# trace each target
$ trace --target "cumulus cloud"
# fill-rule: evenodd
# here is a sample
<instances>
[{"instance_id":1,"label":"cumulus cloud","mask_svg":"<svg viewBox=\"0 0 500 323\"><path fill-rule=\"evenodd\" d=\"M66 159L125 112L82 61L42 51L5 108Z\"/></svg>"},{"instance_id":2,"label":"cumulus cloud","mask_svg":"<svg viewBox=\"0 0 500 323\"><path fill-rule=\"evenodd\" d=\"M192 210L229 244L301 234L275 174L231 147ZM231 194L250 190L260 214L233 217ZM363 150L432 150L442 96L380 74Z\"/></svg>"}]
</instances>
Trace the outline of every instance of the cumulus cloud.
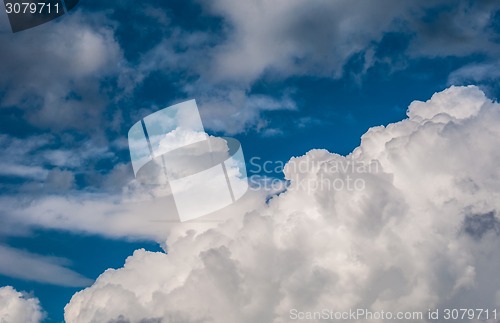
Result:
<instances>
[{"instance_id":1,"label":"cumulus cloud","mask_svg":"<svg viewBox=\"0 0 500 323\"><path fill-rule=\"evenodd\" d=\"M346 157L321 150L314 150L301 157L291 159L283 171L290 184L285 192L272 198L267 204L235 209L230 219L209 228L177 226L170 231L167 242L168 253L156 253L138 250L127 260L123 268L105 271L93 286L75 294L65 309L66 322L150 322L289 322L291 309L317 311L326 308L339 311L354 308L366 308L376 311L425 311L429 308L498 308L500 304L500 283L496 277L500 257L499 244L500 173L497 165L500 155L497 144L500 133L500 105L491 101L476 87L453 87L436 94L427 102L414 101L409 107L407 119L390 125L372 128L363 136L360 146ZM345 185L349 176L363 184L350 189ZM343 165L377 165L363 169Z\"/></svg>"},{"instance_id":2,"label":"cumulus cloud","mask_svg":"<svg viewBox=\"0 0 500 323\"><path fill-rule=\"evenodd\" d=\"M30 323L36 323L41 322L45 315L37 298L30 297L18 292L9 286L0 288L0 321L4 323L17 323L21 322Z\"/></svg>"}]
</instances>

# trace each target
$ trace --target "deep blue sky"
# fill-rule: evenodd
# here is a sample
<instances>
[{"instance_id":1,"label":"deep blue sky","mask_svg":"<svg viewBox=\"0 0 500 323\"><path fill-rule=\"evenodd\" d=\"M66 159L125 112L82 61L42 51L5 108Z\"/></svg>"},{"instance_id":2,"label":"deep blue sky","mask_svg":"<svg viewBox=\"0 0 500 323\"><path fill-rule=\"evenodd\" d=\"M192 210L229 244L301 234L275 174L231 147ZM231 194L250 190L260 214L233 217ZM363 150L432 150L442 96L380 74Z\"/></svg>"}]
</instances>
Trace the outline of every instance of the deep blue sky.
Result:
<instances>
[{"instance_id":1,"label":"deep blue sky","mask_svg":"<svg viewBox=\"0 0 500 323\"><path fill-rule=\"evenodd\" d=\"M17 34L4 30L1 35L2 49L6 48L12 62L16 61L16 51L33 51L33 58L54 69L83 65L78 56L55 67L38 44L32 44L33 39L54 34L66 29L65 24L78 24L66 30L77 32L79 24L90 26L88 30L107 35L104 39L120 47L118 54L109 54L110 60L89 75L80 72L60 76L64 94L51 110L39 104L52 89L56 93L58 81L47 81L46 76L32 79L44 66L26 66L26 80L22 76L26 60L19 58L19 69L6 62L0 71L4 76L0 81L0 134L6 137L0 143L7 155L19 152L19 156L3 155L3 159L19 160L46 170L61 169L74 175L74 185L61 191L45 185L46 178L23 177L6 171L0 174L1 195L29 200L55 194L76 194L89 191L111 193L122 190L120 185L133 177L128 149L125 144L128 129L143 116L174 103L196 98L204 123L211 134L229 134L241 140L247 161L256 156L273 161L286 161L313 148L323 148L346 156L359 145L361 136L369 127L388 124L405 118L408 105L414 100L427 100L435 93L455 84L479 84L493 100L500 96L497 79L500 32L498 3L485 1L483 6L466 1L440 1L417 10L394 14L394 23L369 36L351 52L323 56L336 48L351 45L340 37L322 39L311 45L313 34L306 34L307 40L292 38L310 25L297 23L293 33L274 40L293 39L294 43L312 47L302 52L282 66L279 60L272 59L257 73L228 75L211 70L225 45L238 39L238 24L218 6L214 9L194 1L109 2L82 0L75 10L54 22ZM106 269L120 267L135 249L161 250L154 241L136 241L129 237L112 238L96 234L60 231L29 226L24 235L0 232L1 244L42 255L62 257L71 260L70 268L88 278L95 279ZM63 321L63 307L80 288L70 288L0 275L0 286L10 285L17 289L33 293L48 313L48 322ZM294 109L257 107L256 114L242 127L237 111L253 108L257 103L247 104L255 97L293 102ZM62 149L82 158L82 163L60 166L48 163L42 156L46 149ZM477 30L467 30L468 26L460 26L464 7L472 12L468 17L475 18L474 13L488 12L491 19ZM15 139L27 146L36 136L50 136L49 143L21 153L8 145ZM106 178L120 162L126 166L121 179L106 185ZM79 148L108 146L108 152L80 156ZM58 121L58 109L80 109L76 117ZM246 95L241 100L227 100L225 93L232 89L240 90ZM214 113L213 100L231 105L230 110ZM30 90L29 82L48 84L48 88ZM318 19L317 35L330 27ZM259 64L243 60L239 64L246 65ZM360 29L373 27L368 21ZM168 50L161 51L163 41ZM76 42L87 39L75 37ZM379 8L381 12L393 10Z\"/></svg>"}]
</instances>

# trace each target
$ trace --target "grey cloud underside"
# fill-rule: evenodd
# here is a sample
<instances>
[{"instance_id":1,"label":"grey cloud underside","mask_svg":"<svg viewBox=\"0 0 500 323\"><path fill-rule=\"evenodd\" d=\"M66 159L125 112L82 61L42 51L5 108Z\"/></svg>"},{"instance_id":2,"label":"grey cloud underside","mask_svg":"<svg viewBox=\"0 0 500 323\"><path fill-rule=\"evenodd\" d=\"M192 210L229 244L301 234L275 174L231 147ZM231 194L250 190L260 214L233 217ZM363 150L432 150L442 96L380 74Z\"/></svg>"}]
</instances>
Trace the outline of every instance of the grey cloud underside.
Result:
<instances>
[{"instance_id":1,"label":"grey cloud underside","mask_svg":"<svg viewBox=\"0 0 500 323\"><path fill-rule=\"evenodd\" d=\"M113 319L108 321L107 323L131 323L131 321L122 316L120 316L116 319ZM139 323L160 323L165 322L160 318L161 319L157 319L151 318L153 319L143 319L138 322Z\"/></svg>"},{"instance_id":2,"label":"grey cloud underside","mask_svg":"<svg viewBox=\"0 0 500 323\"><path fill-rule=\"evenodd\" d=\"M484 236L491 232L497 235L500 235L500 222L497 217L495 212L491 212L484 214L479 214L469 215L465 217L463 225L463 232L471 236L476 239L480 239Z\"/></svg>"}]
</instances>

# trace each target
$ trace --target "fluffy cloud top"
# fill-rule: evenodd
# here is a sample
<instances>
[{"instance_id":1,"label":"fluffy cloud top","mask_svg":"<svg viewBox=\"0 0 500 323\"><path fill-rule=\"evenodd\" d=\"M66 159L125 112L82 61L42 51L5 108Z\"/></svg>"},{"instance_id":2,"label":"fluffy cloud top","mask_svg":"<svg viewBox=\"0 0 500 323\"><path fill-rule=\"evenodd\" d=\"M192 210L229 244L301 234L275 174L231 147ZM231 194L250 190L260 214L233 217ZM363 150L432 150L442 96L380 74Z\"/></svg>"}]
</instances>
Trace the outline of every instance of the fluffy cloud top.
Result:
<instances>
[{"instance_id":1,"label":"fluffy cloud top","mask_svg":"<svg viewBox=\"0 0 500 323\"><path fill-rule=\"evenodd\" d=\"M0 322L5 323L36 323L41 322L45 315L39 303L39 299L28 297L8 286L0 288Z\"/></svg>"},{"instance_id":2,"label":"fluffy cloud top","mask_svg":"<svg viewBox=\"0 0 500 323\"><path fill-rule=\"evenodd\" d=\"M357 308L390 311L425 311L429 308L497 308L500 304L500 284L498 280L500 225L497 215L500 205L500 171L497 165L500 155L497 145L500 134L500 104L491 102L477 87L450 87L427 101L411 103L407 119L384 127L371 128L362 138L361 145L346 157L315 149L301 157L292 159L285 168L285 176L292 181L287 191L271 199L267 205L240 209L227 221L209 229L177 227L168 239L168 254L137 250L120 269L105 271L93 286L76 294L65 308L65 319L71 322L289 322L291 309L317 311L326 308L339 311ZM333 165L378 165L365 172L356 167L333 167ZM348 176L362 184L350 189L337 183L346 183Z\"/></svg>"}]
</instances>

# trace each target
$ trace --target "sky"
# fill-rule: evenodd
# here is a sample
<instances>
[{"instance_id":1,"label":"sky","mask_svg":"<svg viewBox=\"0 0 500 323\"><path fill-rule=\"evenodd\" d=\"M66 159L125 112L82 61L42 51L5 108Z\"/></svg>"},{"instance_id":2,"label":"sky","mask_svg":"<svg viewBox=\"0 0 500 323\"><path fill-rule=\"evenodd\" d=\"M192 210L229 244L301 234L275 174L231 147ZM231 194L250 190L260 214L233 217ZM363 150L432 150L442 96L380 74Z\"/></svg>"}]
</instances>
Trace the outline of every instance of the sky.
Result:
<instances>
[{"instance_id":1,"label":"sky","mask_svg":"<svg viewBox=\"0 0 500 323\"><path fill-rule=\"evenodd\" d=\"M499 255L500 172L497 165L500 122L500 2L493 0L471 1L374 1L248 0L114 2L82 0L71 11L53 21L13 34L5 10L0 10L0 258L0 322L289 322L291 309L306 312L329 308L340 311L355 308L390 311L426 311L430 308L500 308ZM204 128L209 135L234 137L241 142L249 178L259 178L254 184L275 183L280 187L252 189L240 200L215 215L220 221L178 223L164 220L176 214L149 195L134 177L127 138L129 129L142 118L171 105L195 98ZM325 165L375 165L374 169L328 170ZM319 185L323 183L346 183L346 178L358 179L359 188Z\"/></svg>"}]
</instances>

